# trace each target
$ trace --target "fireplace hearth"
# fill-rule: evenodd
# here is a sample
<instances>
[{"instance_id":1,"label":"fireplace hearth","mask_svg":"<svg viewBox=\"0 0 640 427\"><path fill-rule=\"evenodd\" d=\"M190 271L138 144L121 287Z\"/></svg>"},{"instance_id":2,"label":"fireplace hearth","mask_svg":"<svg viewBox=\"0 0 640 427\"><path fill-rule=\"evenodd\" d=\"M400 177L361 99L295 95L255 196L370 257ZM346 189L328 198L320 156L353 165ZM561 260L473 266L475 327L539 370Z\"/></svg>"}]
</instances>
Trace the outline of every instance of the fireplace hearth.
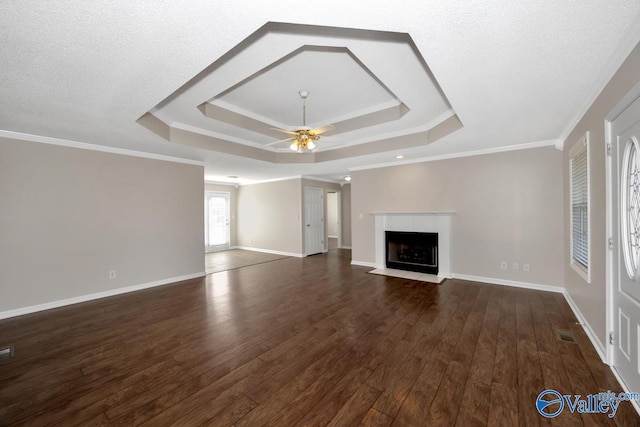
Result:
<instances>
[{"instance_id":1,"label":"fireplace hearth","mask_svg":"<svg viewBox=\"0 0 640 427\"><path fill-rule=\"evenodd\" d=\"M388 268L419 272L436 275L438 274L438 233L413 232L391 231L385 231L386 263L386 267Z\"/></svg>"}]
</instances>

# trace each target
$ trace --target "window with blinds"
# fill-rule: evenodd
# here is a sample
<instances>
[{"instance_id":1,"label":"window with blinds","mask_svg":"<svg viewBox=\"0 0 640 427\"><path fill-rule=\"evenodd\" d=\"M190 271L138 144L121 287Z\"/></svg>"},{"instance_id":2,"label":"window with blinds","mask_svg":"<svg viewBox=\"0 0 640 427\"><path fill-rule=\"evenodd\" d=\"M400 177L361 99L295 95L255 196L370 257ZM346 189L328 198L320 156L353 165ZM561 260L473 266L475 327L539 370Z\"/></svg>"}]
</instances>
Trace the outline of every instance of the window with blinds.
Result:
<instances>
[{"instance_id":1,"label":"window with blinds","mask_svg":"<svg viewBox=\"0 0 640 427\"><path fill-rule=\"evenodd\" d=\"M575 144L570 151L571 197L571 266L588 282L590 282L589 271L589 234L590 229L589 216L589 164L588 143L589 139L587 133Z\"/></svg>"}]
</instances>

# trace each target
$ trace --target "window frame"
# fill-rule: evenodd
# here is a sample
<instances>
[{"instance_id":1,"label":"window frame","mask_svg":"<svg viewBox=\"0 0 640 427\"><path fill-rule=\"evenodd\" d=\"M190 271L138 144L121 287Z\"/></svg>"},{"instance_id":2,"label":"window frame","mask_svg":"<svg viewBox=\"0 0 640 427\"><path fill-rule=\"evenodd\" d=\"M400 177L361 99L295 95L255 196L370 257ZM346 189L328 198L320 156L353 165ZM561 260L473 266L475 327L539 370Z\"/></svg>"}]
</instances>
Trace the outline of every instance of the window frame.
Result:
<instances>
[{"instance_id":1,"label":"window frame","mask_svg":"<svg viewBox=\"0 0 640 427\"><path fill-rule=\"evenodd\" d=\"M591 242L592 238L591 231L591 202L590 165L589 132L586 132L571 148L569 154L569 176L570 186L569 190L570 244L570 249L569 253L570 259L570 264L574 271L589 284L591 283L591 271L590 267L591 263ZM585 178L582 182L586 183L586 207L582 212L586 211L586 242L583 249L586 251L586 259L587 265L585 265L578 259L574 255L574 247L576 240L574 233L574 206L576 205L574 197L574 186L578 183L574 181L574 161L584 154L586 155Z\"/></svg>"}]
</instances>

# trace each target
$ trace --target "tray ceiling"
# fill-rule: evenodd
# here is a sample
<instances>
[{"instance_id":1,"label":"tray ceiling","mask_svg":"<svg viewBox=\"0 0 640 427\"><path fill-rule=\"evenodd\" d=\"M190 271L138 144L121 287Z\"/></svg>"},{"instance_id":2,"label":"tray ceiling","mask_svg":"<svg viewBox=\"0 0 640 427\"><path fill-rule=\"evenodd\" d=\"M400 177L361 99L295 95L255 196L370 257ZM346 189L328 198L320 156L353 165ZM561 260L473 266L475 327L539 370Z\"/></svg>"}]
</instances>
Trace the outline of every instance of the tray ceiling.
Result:
<instances>
[{"instance_id":1,"label":"tray ceiling","mask_svg":"<svg viewBox=\"0 0 640 427\"><path fill-rule=\"evenodd\" d=\"M314 163L396 150L399 146L396 137L418 134L415 145L424 145L430 142L429 132L445 123L447 132L441 132L442 136L462 126L424 60L407 34L277 23L267 23L144 115L139 122L174 143L196 146L203 149L241 155L275 163ZM302 155L290 152L287 141L277 143L284 138L275 128L295 130L302 125L302 101L298 94L301 89L309 91L306 107L307 125L312 128L330 124L336 128L323 135L317 143L317 149Z\"/></svg>"}]
</instances>

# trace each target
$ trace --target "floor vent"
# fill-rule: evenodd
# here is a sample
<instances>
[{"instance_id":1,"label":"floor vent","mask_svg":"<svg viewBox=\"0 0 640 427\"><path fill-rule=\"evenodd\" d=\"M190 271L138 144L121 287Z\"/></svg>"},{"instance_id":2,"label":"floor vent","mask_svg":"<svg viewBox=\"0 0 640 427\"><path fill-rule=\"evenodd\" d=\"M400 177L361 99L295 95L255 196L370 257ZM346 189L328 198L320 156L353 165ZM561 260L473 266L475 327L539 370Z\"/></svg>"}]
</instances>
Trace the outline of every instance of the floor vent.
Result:
<instances>
[{"instance_id":1,"label":"floor vent","mask_svg":"<svg viewBox=\"0 0 640 427\"><path fill-rule=\"evenodd\" d=\"M13 357L14 353L13 350L13 346L8 346L6 347L1 347L0 350L0 359L5 359Z\"/></svg>"},{"instance_id":2,"label":"floor vent","mask_svg":"<svg viewBox=\"0 0 640 427\"><path fill-rule=\"evenodd\" d=\"M577 344L577 342L574 335L571 331L563 329L556 329L556 334L559 341L560 341Z\"/></svg>"}]
</instances>

